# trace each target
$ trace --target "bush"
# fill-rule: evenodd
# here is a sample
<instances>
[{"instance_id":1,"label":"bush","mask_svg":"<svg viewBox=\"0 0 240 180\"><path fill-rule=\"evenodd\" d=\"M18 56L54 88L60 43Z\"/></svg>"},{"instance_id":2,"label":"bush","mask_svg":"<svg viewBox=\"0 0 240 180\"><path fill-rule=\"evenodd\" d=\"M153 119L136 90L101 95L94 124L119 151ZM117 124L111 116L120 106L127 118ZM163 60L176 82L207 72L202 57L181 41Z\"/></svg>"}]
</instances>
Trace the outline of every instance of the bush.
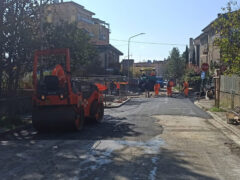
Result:
<instances>
[{"instance_id":1,"label":"bush","mask_svg":"<svg viewBox=\"0 0 240 180\"><path fill-rule=\"evenodd\" d=\"M200 71L197 67L193 66L191 66L187 68L185 73L184 76L184 80L188 81L190 87L191 87L195 90L199 90L201 83Z\"/></svg>"}]
</instances>

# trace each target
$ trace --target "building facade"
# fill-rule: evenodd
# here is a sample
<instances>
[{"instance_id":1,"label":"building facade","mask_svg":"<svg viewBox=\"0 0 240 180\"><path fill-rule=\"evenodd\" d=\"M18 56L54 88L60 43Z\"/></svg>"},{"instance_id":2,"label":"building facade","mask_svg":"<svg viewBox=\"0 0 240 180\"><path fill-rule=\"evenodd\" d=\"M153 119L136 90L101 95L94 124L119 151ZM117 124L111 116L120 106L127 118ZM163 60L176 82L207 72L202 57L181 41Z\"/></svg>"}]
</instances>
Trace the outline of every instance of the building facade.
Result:
<instances>
[{"instance_id":1,"label":"building facade","mask_svg":"<svg viewBox=\"0 0 240 180\"><path fill-rule=\"evenodd\" d=\"M142 62L134 63L133 67L134 77L138 77L142 75L143 73L147 75L149 75L153 72L154 72L156 76L160 76L163 77L164 75L164 74L166 67L166 62L168 61L155 61L151 62L152 61L148 62Z\"/></svg>"},{"instance_id":2,"label":"building facade","mask_svg":"<svg viewBox=\"0 0 240 180\"><path fill-rule=\"evenodd\" d=\"M214 43L215 38L219 35L217 34L216 34L212 26L212 25L214 21L207 26L203 29L201 34L197 37L195 39L191 38L190 37L189 48L189 62L190 64L194 64L200 67L204 63L208 63L210 67L213 66L214 66L220 63L220 51L219 47L215 46Z\"/></svg>"},{"instance_id":3,"label":"building facade","mask_svg":"<svg viewBox=\"0 0 240 180\"><path fill-rule=\"evenodd\" d=\"M62 21L70 23L77 23L77 26L88 34L91 38L91 42L96 45L105 45L109 44L109 36L110 32L109 28L109 24L99 19L92 17L96 14L88 10L87 10L82 6L72 1L67 2L55 3L46 6L45 10L44 11L45 17L45 21L49 23L58 24L60 24Z\"/></svg>"},{"instance_id":4,"label":"building facade","mask_svg":"<svg viewBox=\"0 0 240 180\"><path fill-rule=\"evenodd\" d=\"M94 45L97 49L99 53L99 60L102 66L106 71L112 69L111 72L119 72L120 70L119 56L124 54L109 43L110 27L108 23L97 18L94 18L95 13L92 12L86 9L82 6L72 1L66 2L60 1L62 2L56 1L55 3L47 5L44 9L44 17L46 22L51 23L55 25L60 24L63 22L72 23L76 23L79 29L81 29L85 32L90 36L90 43Z\"/></svg>"},{"instance_id":5,"label":"building facade","mask_svg":"<svg viewBox=\"0 0 240 180\"><path fill-rule=\"evenodd\" d=\"M133 69L134 71L133 67L134 63L134 59L128 59L130 60L126 59L123 59L121 63L121 69L122 75L126 76L130 75L128 76L133 77Z\"/></svg>"}]
</instances>

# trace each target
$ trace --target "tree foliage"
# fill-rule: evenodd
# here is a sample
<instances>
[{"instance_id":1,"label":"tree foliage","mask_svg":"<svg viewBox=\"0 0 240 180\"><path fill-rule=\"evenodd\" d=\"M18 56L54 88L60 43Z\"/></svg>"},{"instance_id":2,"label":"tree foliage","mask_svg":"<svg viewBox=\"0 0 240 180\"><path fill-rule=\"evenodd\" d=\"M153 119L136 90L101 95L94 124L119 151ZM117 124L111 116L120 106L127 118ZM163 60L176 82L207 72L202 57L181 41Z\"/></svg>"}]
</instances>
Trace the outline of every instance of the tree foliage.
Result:
<instances>
[{"instance_id":1,"label":"tree foliage","mask_svg":"<svg viewBox=\"0 0 240 180\"><path fill-rule=\"evenodd\" d=\"M193 90L199 90L201 83L201 68L195 65L191 64L189 64L186 69L185 72L184 76L184 80L188 81L189 85L195 89Z\"/></svg>"},{"instance_id":2,"label":"tree foliage","mask_svg":"<svg viewBox=\"0 0 240 180\"><path fill-rule=\"evenodd\" d=\"M187 45L186 48L184 52L183 51L182 55L183 60L184 58L185 64L188 64L189 58L189 50Z\"/></svg>"},{"instance_id":3,"label":"tree foliage","mask_svg":"<svg viewBox=\"0 0 240 180\"><path fill-rule=\"evenodd\" d=\"M213 23L213 26L216 32L217 36L214 43L218 46L220 47L221 56L221 60L227 67L226 73L229 74L236 74L240 75L240 12L239 7L238 7L236 2L229 2L227 6L228 7L223 8L223 13L219 15L218 19Z\"/></svg>"},{"instance_id":4,"label":"tree foliage","mask_svg":"<svg viewBox=\"0 0 240 180\"><path fill-rule=\"evenodd\" d=\"M100 64L98 60L97 50L94 46L90 44L90 38L88 34L82 30L77 27L77 24L73 23L71 24L64 22L61 23L57 25L47 24L44 25L44 43L43 47L48 49L51 48L68 48L70 49L71 61L71 70L74 76L75 75L80 75L86 68L89 71L84 73L92 73L97 72L97 68L99 68ZM93 67L94 65L95 69Z\"/></svg>"},{"instance_id":5,"label":"tree foliage","mask_svg":"<svg viewBox=\"0 0 240 180\"><path fill-rule=\"evenodd\" d=\"M184 73L185 66L185 62L183 58L180 55L179 49L177 48L173 48L170 53L170 57L169 55L168 60L166 71L166 72L168 79L172 78L177 80L180 81Z\"/></svg>"},{"instance_id":6,"label":"tree foliage","mask_svg":"<svg viewBox=\"0 0 240 180\"><path fill-rule=\"evenodd\" d=\"M19 79L22 74L24 74L25 67L32 61L31 54L36 44L36 38L33 36L38 33L36 33L36 27L38 7L39 7L37 1L33 0L0 0L0 40L1 44L0 51L0 90L5 89L10 92L14 93L19 84Z\"/></svg>"},{"instance_id":7,"label":"tree foliage","mask_svg":"<svg viewBox=\"0 0 240 180\"><path fill-rule=\"evenodd\" d=\"M88 69L87 73L100 66L97 60L96 50L94 48L89 42L89 36L78 28L76 24L72 24L62 23L56 26L48 24L44 25L43 24L44 32L41 36L40 29L40 17L41 7L46 7L44 6L53 0L43 0L43 5L41 6L40 5L38 0L0 0L0 44L1 42L0 51L0 97L3 93L3 90L10 95L15 95L21 78L27 73L32 71L33 54L35 50L42 48L70 48L72 62L72 66L74 73L79 72L84 69Z\"/></svg>"}]
</instances>

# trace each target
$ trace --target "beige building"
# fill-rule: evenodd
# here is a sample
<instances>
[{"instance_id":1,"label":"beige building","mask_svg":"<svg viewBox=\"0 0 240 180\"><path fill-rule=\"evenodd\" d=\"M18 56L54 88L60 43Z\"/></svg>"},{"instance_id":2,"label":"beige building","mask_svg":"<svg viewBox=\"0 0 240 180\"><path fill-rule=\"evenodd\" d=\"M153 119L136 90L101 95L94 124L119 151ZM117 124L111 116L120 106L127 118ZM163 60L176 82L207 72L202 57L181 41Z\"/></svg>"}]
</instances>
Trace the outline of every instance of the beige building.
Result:
<instances>
[{"instance_id":1,"label":"beige building","mask_svg":"<svg viewBox=\"0 0 240 180\"><path fill-rule=\"evenodd\" d=\"M66 2L60 1L62 2L56 1L55 3L47 5L45 9L44 8L45 20L46 22L55 24L59 24L63 22L73 23L77 23L77 26L88 34L91 38L90 42L96 46L99 52L99 59L101 62L102 66L107 72L117 74L120 72L119 56L124 54L109 43L110 27L108 23L92 16L96 15L92 11L87 10L82 6L72 1Z\"/></svg>"},{"instance_id":2,"label":"beige building","mask_svg":"<svg viewBox=\"0 0 240 180\"><path fill-rule=\"evenodd\" d=\"M134 63L133 68L133 73L135 77L139 77L140 76L144 73L148 75L149 75L153 72L157 75L155 76L159 76L163 77L164 75L165 70L166 66L166 61L155 61L151 62L144 62Z\"/></svg>"},{"instance_id":3,"label":"beige building","mask_svg":"<svg viewBox=\"0 0 240 180\"><path fill-rule=\"evenodd\" d=\"M216 46L214 44L214 39L216 38L217 34L215 34L215 32L212 26L212 25L214 21L212 22L202 30L202 32L198 37L194 39L190 38L189 53L189 63L195 64L199 66L204 63L208 63L210 65L208 66L216 65L220 63L220 49Z\"/></svg>"},{"instance_id":4,"label":"beige building","mask_svg":"<svg viewBox=\"0 0 240 180\"><path fill-rule=\"evenodd\" d=\"M109 44L109 36L110 32L109 28L109 24L99 19L92 17L96 14L88 10L87 10L82 6L72 1L67 2L55 3L54 3L47 6L44 13L46 15L45 17L47 22L57 24L62 22L63 21L71 23L77 23L78 27L86 32L90 35L92 43L98 45L104 45Z\"/></svg>"}]
</instances>

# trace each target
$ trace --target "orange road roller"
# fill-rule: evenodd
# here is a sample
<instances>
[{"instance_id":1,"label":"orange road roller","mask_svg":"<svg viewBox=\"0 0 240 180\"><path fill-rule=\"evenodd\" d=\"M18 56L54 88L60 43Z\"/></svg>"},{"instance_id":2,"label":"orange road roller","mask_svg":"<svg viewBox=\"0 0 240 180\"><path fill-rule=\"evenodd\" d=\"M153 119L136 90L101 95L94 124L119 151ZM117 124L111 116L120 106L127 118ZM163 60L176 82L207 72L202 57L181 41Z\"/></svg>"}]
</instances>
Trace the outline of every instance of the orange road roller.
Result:
<instances>
[{"instance_id":1,"label":"orange road roller","mask_svg":"<svg viewBox=\"0 0 240 180\"><path fill-rule=\"evenodd\" d=\"M46 50L36 51L34 55L33 76L33 83L34 91L32 99L33 103L32 122L35 129L39 131L62 129L70 129L81 130L83 127L85 119L93 119L98 122L102 121L104 114L103 95L96 85L86 82L75 81L71 79L70 62L70 56L69 49L54 49L52 50Z\"/></svg>"}]
</instances>

